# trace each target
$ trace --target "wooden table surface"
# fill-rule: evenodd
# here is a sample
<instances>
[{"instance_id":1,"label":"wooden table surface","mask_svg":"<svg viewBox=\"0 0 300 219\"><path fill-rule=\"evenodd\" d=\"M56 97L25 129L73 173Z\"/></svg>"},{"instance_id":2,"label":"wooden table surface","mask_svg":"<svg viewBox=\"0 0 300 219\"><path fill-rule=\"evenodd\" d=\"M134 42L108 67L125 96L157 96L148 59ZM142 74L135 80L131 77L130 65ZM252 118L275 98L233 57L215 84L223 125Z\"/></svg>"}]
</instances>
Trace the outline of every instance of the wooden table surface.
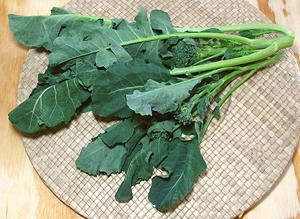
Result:
<instances>
[{"instance_id":1,"label":"wooden table surface","mask_svg":"<svg viewBox=\"0 0 300 219\"><path fill-rule=\"evenodd\" d=\"M33 168L26 154L19 135L13 128L8 120L7 114L16 104L17 87L22 66L27 49L19 45L14 39L8 28L7 13L13 13L27 15L48 14L51 6L61 6L69 0L0 0L0 19L1 23L0 42L0 150L0 219L25 219L32 218L53 219L61 219L82 218L77 214L61 202L43 183ZM296 216L298 211L300 210L298 198L300 194L298 190L298 184L300 181L300 149L295 154L293 161L287 171L278 184L267 197L255 207L247 212L243 218L246 219L271 219L300 218L300 215ZM285 25L296 32L296 38L300 36L300 0L248 0L262 11L274 22ZM299 65L300 40L296 40L294 49Z\"/></svg>"}]
</instances>

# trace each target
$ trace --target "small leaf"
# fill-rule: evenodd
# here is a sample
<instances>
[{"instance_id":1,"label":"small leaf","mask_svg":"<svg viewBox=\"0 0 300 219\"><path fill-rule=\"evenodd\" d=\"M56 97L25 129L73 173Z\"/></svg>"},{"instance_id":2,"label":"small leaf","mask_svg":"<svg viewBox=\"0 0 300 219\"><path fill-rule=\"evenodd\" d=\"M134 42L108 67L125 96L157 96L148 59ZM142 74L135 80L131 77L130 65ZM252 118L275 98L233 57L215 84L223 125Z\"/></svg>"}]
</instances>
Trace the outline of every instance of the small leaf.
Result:
<instances>
[{"instance_id":1,"label":"small leaf","mask_svg":"<svg viewBox=\"0 0 300 219\"><path fill-rule=\"evenodd\" d=\"M192 38L183 38L185 39L181 40L187 44L195 45L196 43L196 41Z\"/></svg>"},{"instance_id":2,"label":"small leaf","mask_svg":"<svg viewBox=\"0 0 300 219\"><path fill-rule=\"evenodd\" d=\"M190 94L190 92L198 82L197 80L188 80L181 82L173 84L167 85L151 80L149 80L145 86L149 88L145 91L140 91L136 90L131 94L126 95L128 107L137 113L143 115L143 116L148 115L152 115L152 110L162 114L175 111L178 107Z\"/></svg>"},{"instance_id":3,"label":"small leaf","mask_svg":"<svg viewBox=\"0 0 300 219\"><path fill-rule=\"evenodd\" d=\"M259 30L255 30L251 29L253 30L244 30L239 32L240 35L247 38L252 39L254 39L265 34L271 33L271 31L267 30L262 30L264 29Z\"/></svg>"},{"instance_id":4,"label":"small leaf","mask_svg":"<svg viewBox=\"0 0 300 219\"><path fill-rule=\"evenodd\" d=\"M61 15L66 14L70 14L72 13L68 11L63 8L59 7L53 7L51 10L51 15Z\"/></svg>"},{"instance_id":5,"label":"small leaf","mask_svg":"<svg viewBox=\"0 0 300 219\"><path fill-rule=\"evenodd\" d=\"M129 165L131 161L135 156L138 151L140 151L142 144L140 143L142 140L146 135L146 130L142 127L140 126L135 128L134 133L130 139L126 142L125 146L127 149L127 156L122 168L123 171L127 172Z\"/></svg>"},{"instance_id":6,"label":"small leaf","mask_svg":"<svg viewBox=\"0 0 300 219\"><path fill-rule=\"evenodd\" d=\"M256 51L246 46L234 46L236 47L229 48L225 51L224 58L227 59L231 59L244 56L251 54L255 52Z\"/></svg>"},{"instance_id":7,"label":"small leaf","mask_svg":"<svg viewBox=\"0 0 300 219\"><path fill-rule=\"evenodd\" d=\"M122 202L128 201L132 198L133 194L132 193L131 186L135 185L136 184L142 180L146 180L150 178L152 174L152 170L153 170L151 163L149 163L149 159L151 154L151 152L146 149L147 147L147 139L146 142L142 142L140 150L136 153L134 157L129 164L126 176L123 182L120 186L115 196L116 200Z\"/></svg>"},{"instance_id":8,"label":"small leaf","mask_svg":"<svg viewBox=\"0 0 300 219\"><path fill-rule=\"evenodd\" d=\"M95 83L95 81L99 75L103 73L105 71L94 70L92 71L91 71L87 73L82 73L78 74L78 78L81 85L86 88L91 88Z\"/></svg>"},{"instance_id":9,"label":"small leaf","mask_svg":"<svg viewBox=\"0 0 300 219\"><path fill-rule=\"evenodd\" d=\"M105 133L102 134L101 137L102 140L107 146L112 147L117 144L119 144L126 143L132 136L134 132L135 125L133 121L130 119L126 119L115 124L108 128Z\"/></svg>"},{"instance_id":10,"label":"small leaf","mask_svg":"<svg viewBox=\"0 0 300 219\"><path fill-rule=\"evenodd\" d=\"M220 29L216 28L210 28L206 29L200 32L214 33L222 33L222 31Z\"/></svg>"},{"instance_id":11,"label":"small leaf","mask_svg":"<svg viewBox=\"0 0 300 219\"><path fill-rule=\"evenodd\" d=\"M151 26L154 30L158 30L162 32L164 34L168 34L176 32L176 31L173 27L169 16L166 12L159 10L153 10L152 12L151 10L150 18L151 22Z\"/></svg>"},{"instance_id":12,"label":"small leaf","mask_svg":"<svg viewBox=\"0 0 300 219\"><path fill-rule=\"evenodd\" d=\"M82 171L88 174L92 175L96 175L103 172L109 175L113 173L117 173L121 171L121 168L126 154L126 150L124 146L118 145L112 148L107 147L103 142L100 135L96 138L86 147L82 149L79 156L76 161L76 167Z\"/></svg>"},{"instance_id":13,"label":"small leaf","mask_svg":"<svg viewBox=\"0 0 300 219\"><path fill-rule=\"evenodd\" d=\"M218 106L216 106L212 112L212 113L214 116L214 118L219 119L220 117L220 107Z\"/></svg>"},{"instance_id":14,"label":"small leaf","mask_svg":"<svg viewBox=\"0 0 300 219\"><path fill-rule=\"evenodd\" d=\"M167 121L156 122L148 129L147 134L151 139L154 138L160 137L166 135L168 133L172 133L175 126L175 121L173 120L165 120Z\"/></svg>"},{"instance_id":15,"label":"small leaf","mask_svg":"<svg viewBox=\"0 0 300 219\"><path fill-rule=\"evenodd\" d=\"M206 96L204 96L200 98L198 105L197 110L199 117L201 123L203 123L205 119L206 112L208 108L209 104L209 98Z\"/></svg>"},{"instance_id":16,"label":"small leaf","mask_svg":"<svg viewBox=\"0 0 300 219\"><path fill-rule=\"evenodd\" d=\"M99 67L103 67L107 68L117 61L117 59L113 52L106 50L108 49L100 49L96 56L96 65Z\"/></svg>"},{"instance_id":17,"label":"small leaf","mask_svg":"<svg viewBox=\"0 0 300 219\"><path fill-rule=\"evenodd\" d=\"M128 52L122 47L120 46L114 45L110 47L112 48L111 49L114 54L116 58L119 62L124 62L131 61L132 59L132 58Z\"/></svg>"}]
</instances>

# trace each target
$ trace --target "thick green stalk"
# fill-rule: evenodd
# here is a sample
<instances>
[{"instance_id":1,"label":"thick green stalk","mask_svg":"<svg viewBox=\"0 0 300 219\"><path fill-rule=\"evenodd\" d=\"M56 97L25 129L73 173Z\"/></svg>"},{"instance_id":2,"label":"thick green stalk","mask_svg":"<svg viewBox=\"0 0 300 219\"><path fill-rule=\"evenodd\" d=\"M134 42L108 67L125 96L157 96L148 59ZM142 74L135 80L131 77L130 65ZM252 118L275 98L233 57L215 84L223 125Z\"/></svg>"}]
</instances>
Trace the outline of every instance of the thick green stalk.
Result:
<instances>
[{"instance_id":1,"label":"thick green stalk","mask_svg":"<svg viewBox=\"0 0 300 219\"><path fill-rule=\"evenodd\" d=\"M273 32L276 32L281 33L287 36L294 37L294 33L285 27L277 24L270 24L258 23L255 23L251 24L242 24L232 25L218 26L214 27L216 28L223 32L232 32L248 30L269 30ZM209 28L181 28L179 27L175 29L179 32L201 32Z\"/></svg>"},{"instance_id":2,"label":"thick green stalk","mask_svg":"<svg viewBox=\"0 0 300 219\"><path fill-rule=\"evenodd\" d=\"M157 35L146 37L140 38L133 40L127 41L121 44L121 46L126 46L135 44L140 43L154 41L161 40L165 40L174 37L178 37L179 39L188 38L207 38L212 39L210 38L219 39L223 39L230 40L241 43L242 44L246 44L250 46L252 45L254 40L246 38L241 36L229 34L219 33L199 32L192 33L188 32L187 33L183 32L177 32L179 33L165 34Z\"/></svg>"},{"instance_id":3,"label":"thick green stalk","mask_svg":"<svg viewBox=\"0 0 300 219\"><path fill-rule=\"evenodd\" d=\"M193 28L189 29L185 28L177 28L178 33L168 34L164 34L147 37L141 38L134 40L128 41L120 45L124 46L139 43L152 41L168 39L172 37L177 37L181 39L184 38L210 38L232 40L244 44L248 45L254 49L265 48L270 46L275 43L277 43L280 50L281 49L286 48L292 46L295 37L294 33L283 26L278 25L274 24L242 24L238 25L233 25L217 27L219 29L224 32L228 32L245 30L262 29L283 33L285 37L281 37L273 39L249 39L245 37L240 36L231 34L218 33L204 32L200 32L205 29Z\"/></svg>"}]
</instances>

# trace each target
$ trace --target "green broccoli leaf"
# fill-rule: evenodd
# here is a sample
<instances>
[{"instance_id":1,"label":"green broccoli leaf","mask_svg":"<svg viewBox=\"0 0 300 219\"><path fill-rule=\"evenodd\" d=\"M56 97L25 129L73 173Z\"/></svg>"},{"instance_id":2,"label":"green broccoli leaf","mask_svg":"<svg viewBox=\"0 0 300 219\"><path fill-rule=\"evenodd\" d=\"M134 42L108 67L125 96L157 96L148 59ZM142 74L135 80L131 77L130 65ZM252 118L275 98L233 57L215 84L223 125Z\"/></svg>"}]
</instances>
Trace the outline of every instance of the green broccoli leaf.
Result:
<instances>
[{"instance_id":1,"label":"green broccoli leaf","mask_svg":"<svg viewBox=\"0 0 300 219\"><path fill-rule=\"evenodd\" d=\"M71 68L69 65L68 67L66 62L65 65L62 65L63 67L70 68L75 72L78 74L83 74L96 71L98 69L95 63L96 55L97 54L91 54L93 55L89 55L76 60L75 59L73 63L71 62L67 62L69 63L67 64L71 64Z\"/></svg>"},{"instance_id":2,"label":"green broccoli leaf","mask_svg":"<svg viewBox=\"0 0 300 219\"><path fill-rule=\"evenodd\" d=\"M173 120L166 120L164 121L155 121L149 128L147 132L147 136L148 135L150 139L155 139L159 137L167 137L168 134L172 133L175 126L175 121Z\"/></svg>"},{"instance_id":3,"label":"green broccoli leaf","mask_svg":"<svg viewBox=\"0 0 300 219\"><path fill-rule=\"evenodd\" d=\"M113 116L121 118L125 118L129 116L133 113L128 107L126 103L126 94L130 94L135 90L144 88L144 84L150 79L163 81L167 81L171 77L168 70L161 65L157 65L150 63L148 64L141 60L133 60L128 62L115 64L108 68L107 71L99 75L95 83L92 93L93 108L93 112L98 115L104 117Z\"/></svg>"},{"instance_id":4,"label":"green broccoli leaf","mask_svg":"<svg viewBox=\"0 0 300 219\"><path fill-rule=\"evenodd\" d=\"M141 140L146 136L146 132L148 132L141 126L139 126L135 128L134 133L130 139L125 143L125 147L127 148L127 156L122 168L123 171L127 172L129 165L132 160L141 148L142 147Z\"/></svg>"},{"instance_id":5,"label":"green broccoli leaf","mask_svg":"<svg viewBox=\"0 0 300 219\"><path fill-rule=\"evenodd\" d=\"M153 166L156 166L161 163L161 161L167 157L168 152L170 145L169 141L162 137L154 140L149 143L149 138L145 137L141 142L139 146L139 150L135 154L128 167L125 179L118 190L115 196L117 200L122 202L130 200L133 196L132 192L131 187L136 184L143 180L147 180L152 176Z\"/></svg>"},{"instance_id":6,"label":"green broccoli leaf","mask_svg":"<svg viewBox=\"0 0 300 219\"><path fill-rule=\"evenodd\" d=\"M216 106L212 112L212 113L214 116L214 118L219 119L220 117L220 107L218 106Z\"/></svg>"},{"instance_id":7,"label":"green broccoli leaf","mask_svg":"<svg viewBox=\"0 0 300 219\"><path fill-rule=\"evenodd\" d=\"M68 11L63 8L59 7L53 7L51 10L51 15L59 15L68 14L72 14L72 13Z\"/></svg>"},{"instance_id":8,"label":"green broccoli leaf","mask_svg":"<svg viewBox=\"0 0 300 219\"><path fill-rule=\"evenodd\" d=\"M67 80L61 83L49 86L45 90L35 93L9 113L9 120L21 131L27 133L32 133L37 132L47 127L54 127L63 123L67 124L76 113L76 110L81 106L83 102L89 98L90 94L85 90L81 86L78 82L77 77L73 79Z\"/></svg>"},{"instance_id":9,"label":"green broccoli leaf","mask_svg":"<svg viewBox=\"0 0 300 219\"><path fill-rule=\"evenodd\" d=\"M97 70L92 70L89 72L88 73L86 72L78 74L77 77L79 81L80 84L87 89L92 90L92 88L94 85L96 80L99 76L100 75L104 73L104 71L100 71L96 69Z\"/></svg>"},{"instance_id":10,"label":"green broccoli leaf","mask_svg":"<svg viewBox=\"0 0 300 219\"><path fill-rule=\"evenodd\" d=\"M129 23L124 20L121 20L117 29L113 29L102 26L95 30L96 37L92 38L89 40L81 39L77 36L71 36L67 35L56 38L53 44L53 51L49 57L49 63L52 67L74 59L84 57L84 56L99 52L99 54L110 47L111 45L118 46L122 46L133 40L136 40L144 37L157 35L152 29L151 23L148 19L146 10L142 8L136 18L134 23ZM144 42L134 45L125 47L126 49L131 56L145 59L147 61L151 61L156 63L160 63L159 52L159 41L153 41L151 42ZM169 18L165 14L154 11L150 13L152 18L154 27L161 30L165 33L165 31L176 31L171 29L172 25ZM162 21L164 26L160 27ZM157 21L160 19L164 19L159 22Z\"/></svg>"},{"instance_id":11,"label":"green broccoli leaf","mask_svg":"<svg viewBox=\"0 0 300 219\"><path fill-rule=\"evenodd\" d=\"M207 29L206 29L200 32L216 33L222 33L222 31L220 29L216 28L209 28Z\"/></svg>"},{"instance_id":12,"label":"green broccoli leaf","mask_svg":"<svg viewBox=\"0 0 300 219\"><path fill-rule=\"evenodd\" d=\"M116 144L120 144L125 143L131 138L134 132L135 128L135 122L130 119L126 119L124 120L119 122L113 125L107 129L106 130L101 136L102 141L108 146L111 147L115 146Z\"/></svg>"},{"instance_id":13,"label":"green broccoli leaf","mask_svg":"<svg viewBox=\"0 0 300 219\"><path fill-rule=\"evenodd\" d=\"M106 49L99 49L99 51L96 56L96 65L99 67L103 67L107 68L113 64L117 61L117 59L113 52L110 51Z\"/></svg>"},{"instance_id":14,"label":"green broccoli leaf","mask_svg":"<svg viewBox=\"0 0 300 219\"><path fill-rule=\"evenodd\" d=\"M21 43L29 47L43 47L52 52L53 47L53 43L56 38L66 33L73 35L81 36L82 38L87 36L91 37L94 36L93 31L98 29L102 27L102 20L95 17L85 16L74 14L63 14L61 13L57 15L47 16L20 16L12 14L9 15L9 24L12 31L16 39ZM57 13L56 9L53 13Z\"/></svg>"},{"instance_id":15,"label":"green broccoli leaf","mask_svg":"<svg viewBox=\"0 0 300 219\"><path fill-rule=\"evenodd\" d=\"M251 54L255 52L256 51L247 46L237 46L235 47L231 47L227 49L224 55L225 60L226 59L230 59L244 56Z\"/></svg>"},{"instance_id":16,"label":"green broccoli leaf","mask_svg":"<svg viewBox=\"0 0 300 219\"><path fill-rule=\"evenodd\" d=\"M109 175L113 173L120 173L124 160L126 156L126 149L124 146L118 145L112 148L108 147L101 139L101 133L97 138L93 139L93 141L86 147L82 149L79 156L76 161L76 167L80 170L90 175L96 175L103 172Z\"/></svg>"},{"instance_id":17,"label":"green broccoli leaf","mask_svg":"<svg viewBox=\"0 0 300 219\"><path fill-rule=\"evenodd\" d=\"M137 113L143 115L152 115L153 111L163 114L169 112L176 111L178 107L186 98L190 96L190 92L198 82L197 80L187 80L180 82L168 85L161 83L159 83L153 80L148 80L145 86L147 90L143 91L136 90L131 94L126 95L128 107Z\"/></svg>"},{"instance_id":18,"label":"green broccoli leaf","mask_svg":"<svg viewBox=\"0 0 300 219\"><path fill-rule=\"evenodd\" d=\"M152 29L159 31L164 34L168 34L176 32L171 22L171 20L169 16L166 12L159 10L152 10L150 15L151 25Z\"/></svg>"},{"instance_id":19,"label":"green broccoli leaf","mask_svg":"<svg viewBox=\"0 0 300 219\"><path fill-rule=\"evenodd\" d=\"M206 96L204 96L200 98L199 101L197 108L198 113L200 122L202 122L203 123L205 119L206 112L209 106L209 98Z\"/></svg>"},{"instance_id":20,"label":"green broccoli leaf","mask_svg":"<svg viewBox=\"0 0 300 219\"><path fill-rule=\"evenodd\" d=\"M259 30L255 29L255 30L253 29L251 30L244 30L239 32L240 35L244 37L246 37L250 39L254 39L265 34L271 33L271 31L269 30L265 30L261 29Z\"/></svg>"},{"instance_id":21,"label":"green broccoli leaf","mask_svg":"<svg viewBox=\"0 0 300 219\"><path fill-rule=\"evenodd\" d=\"M152 180L152 185L150 189L149 195L149 199L155 208L161 211L165 211L176 206L182 199L186 197L189 192L191 191L193 184L198 178L201 173L206 170L207 166L199 150L198 143L195 139L190 142L186 141L186 142L176 139L171 142L171 145L169 155L163 162L160 166L165 170L169 172L168 177L155 176Z\"/></svg>"},{"instance_id":22,"label":"green broccoli leaf","mask_svg":"<svg viewBox=\"0 0 300 219\"><path fill-rule=\"evenodd\" d=\"M149 144L148 141L149 141L148 137L144 137L142 141L140 142L139 146L140 150L136 152L134 157L132 159L128 166L125 179L124 180L120 186L115 196L116 200L122 202L128 201L132 198L133 194L132 193L131 186L132 186L138 183L142 180L146 180L150 178L152 174L153 169L151 163L149 162L151 153L148 149L147 145Z\"/></svg>"}]
</instances>

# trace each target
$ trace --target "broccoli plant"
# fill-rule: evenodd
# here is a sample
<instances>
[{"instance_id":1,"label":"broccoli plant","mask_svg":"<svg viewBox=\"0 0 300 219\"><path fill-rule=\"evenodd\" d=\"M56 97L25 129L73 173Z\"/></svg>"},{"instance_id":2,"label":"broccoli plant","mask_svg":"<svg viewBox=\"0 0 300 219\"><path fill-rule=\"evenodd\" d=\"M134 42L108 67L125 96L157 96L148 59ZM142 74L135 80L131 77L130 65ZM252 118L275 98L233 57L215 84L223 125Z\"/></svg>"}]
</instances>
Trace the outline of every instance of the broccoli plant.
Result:
<instances>
[{"instance_id":1,"label":"broccoli plant","mask_svg":"<svg viewBox=\"0 0 300 219\"><path fill-rule=\"evenodd\" d=\"M283 56L280 50L292 46L294 41L294 33L282 26L271 24L246 24L223 26L211 28L190 28L174 27L167 13L159 10L154 10L148 15L145 9L141 9L132 22L121 19L111 19L75 14L55 7L50 16L26 16L9 15L9 24L14 35L19 42L29 47L42 48L49 53L49 65L46 71L39 75L37 86L26 100L9 113L9 118L16 128L25 133L34 133L68 123L80 112L92 111L96 116L116 118L118 122L94 138L81 152L76 162L77 168L90 175L111 174L125 172L126 176L115 197L120 202L129 201L133 196L132 187L143 180L149 180L153 173L154 168L164 169L168 175L153 177L148 199L157 210L164 211L174 208L192 189L193 184L202 172L207 171L207 165L200 152L199 145L212 120L221 116L222 106L234 92L261 69L271 66ZM270 33L277 35L272 38L264 36Z\"/></svg>"}]
</instances>

